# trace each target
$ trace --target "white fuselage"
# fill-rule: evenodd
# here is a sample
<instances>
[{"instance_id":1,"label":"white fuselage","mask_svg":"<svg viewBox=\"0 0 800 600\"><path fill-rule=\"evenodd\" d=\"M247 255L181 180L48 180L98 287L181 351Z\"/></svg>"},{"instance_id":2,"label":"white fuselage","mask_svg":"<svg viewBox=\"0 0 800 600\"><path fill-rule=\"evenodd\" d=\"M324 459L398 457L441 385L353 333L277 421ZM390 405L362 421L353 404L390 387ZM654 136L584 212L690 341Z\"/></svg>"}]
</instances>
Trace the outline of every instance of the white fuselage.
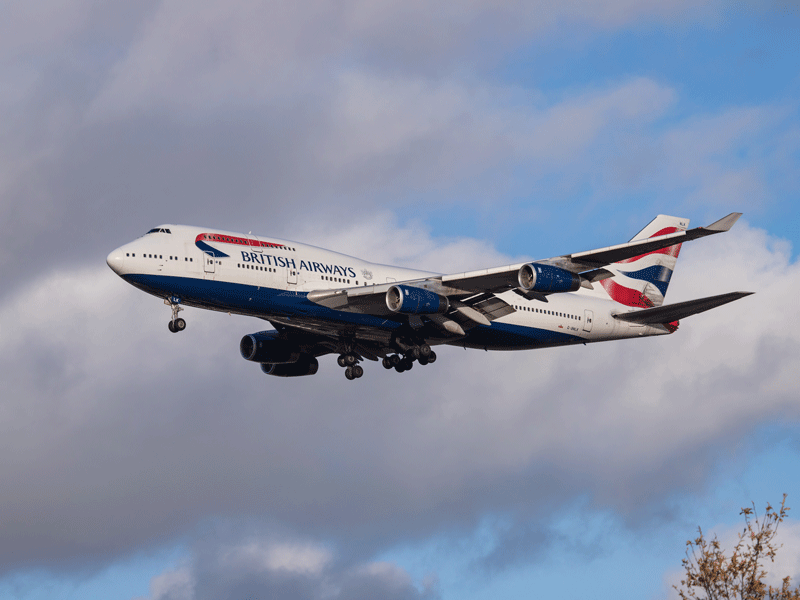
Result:
<instances>
[{"instance_id":1,"label":"white fuselage","mask_svg":"<svg viewBox=\"0 0 800 600\"><path fill-rule=\"evenodd\" d=\"M164 299L172 298L186 305L265 318L301 316L319 319L349 319L357 326L398 328L399 322L363 315L345 315L311 305L304 297L311 291L360 287L419 279L437 275L429 272L378 264L304 244L272 238L178 225L164 225L110 253L107 260L113 270L131 284ZM549 295L546 301L526 299L511 290L496 295L513 307L516 312L470 330L465 337L455 340L441 339L430 343L446 343L468 347L509 350L583 343L669 333L664 327L632 324L614 319L613 315L633 310L608 298L596 283L595 289Z\"/></svg>"}]
</instances>

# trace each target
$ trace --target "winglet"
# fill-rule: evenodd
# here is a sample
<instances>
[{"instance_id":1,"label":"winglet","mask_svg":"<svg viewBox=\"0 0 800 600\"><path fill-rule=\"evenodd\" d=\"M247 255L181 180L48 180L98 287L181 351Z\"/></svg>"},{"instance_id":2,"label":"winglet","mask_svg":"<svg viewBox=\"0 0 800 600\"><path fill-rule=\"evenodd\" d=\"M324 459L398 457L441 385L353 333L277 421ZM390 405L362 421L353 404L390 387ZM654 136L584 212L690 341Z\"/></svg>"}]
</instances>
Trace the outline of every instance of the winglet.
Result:
<instances>
[{"instance_id":1,"label":"winglet","mask_svg":"<svg viewBox=\"0 0 800 600\"><path fill-rule=\"evenodd\" d=\"M732 227L743 214L738 212L733 212L712 224L704 228L704 229L716 232L725 232L731 229Z\"/></svg>"}]
</instances>

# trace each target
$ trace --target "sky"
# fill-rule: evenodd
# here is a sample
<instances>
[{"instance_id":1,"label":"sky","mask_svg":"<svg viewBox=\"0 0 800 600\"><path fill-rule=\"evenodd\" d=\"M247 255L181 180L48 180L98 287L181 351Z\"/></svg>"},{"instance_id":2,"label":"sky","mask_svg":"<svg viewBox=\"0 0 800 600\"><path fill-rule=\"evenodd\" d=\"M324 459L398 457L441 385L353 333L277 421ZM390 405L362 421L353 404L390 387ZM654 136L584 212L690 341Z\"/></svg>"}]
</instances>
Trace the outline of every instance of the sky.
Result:
<instances>
[{"instance_id":1,"label":"sky","mask_svg":"<svg viewBox=\"0 0 800 600\"><path fill-rule=\"evenodd\" d=\"M571 0L567 2L415 1L264 2L43 0L35 3L0 1L0 480L0 599L200 600L224 598L349 599L627 598L674 599L686 542L700 526L730 545L741 525L740 508L800 500L800 334L797 300L800 290L800 7L790 2ZM169 308L121 281L104 263L107 253L162 223L182 223L296 240L381 262L443 272L489 267L623 243L661 212L706 225L736 210L745 214L730 232L684 245L666 303L739 290L756 294L687 320L673 336L539 351L489 353L442 348L436 364L401 375L370 365L362 379L348 383L330 356L313 378L271 379L238 355L240 337L264 328L255 319L186 309L187 331L168 333ZM779 533L780 550L769 577L800 576L800 514L790 512Z\"/></svg>"}]
</instances>

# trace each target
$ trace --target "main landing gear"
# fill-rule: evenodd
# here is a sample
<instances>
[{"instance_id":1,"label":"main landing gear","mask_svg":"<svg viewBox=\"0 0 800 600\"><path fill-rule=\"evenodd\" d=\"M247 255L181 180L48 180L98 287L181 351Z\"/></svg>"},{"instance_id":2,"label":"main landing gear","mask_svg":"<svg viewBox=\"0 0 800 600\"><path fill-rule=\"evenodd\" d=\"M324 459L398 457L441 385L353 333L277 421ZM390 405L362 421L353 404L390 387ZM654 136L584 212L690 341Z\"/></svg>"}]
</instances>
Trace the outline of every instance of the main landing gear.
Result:
<instances>
[{"instance_id":1,"label":"main landing gear","mask_svg":"<svg viewBox=\"0 0 800 600\"><path fill-rule=\"evenodd\" d=\"M358 364L359 358L356 354L349 353L339 355L337 360L338 364L345 369L345 377L349 380L353 380L362 377L364 373L363 367Z\"/></svg>"},{"instance_id":2,"label":"main landing gear","mask_svg":"<svg viewBox=\"0 0 800 600\"><path fill-rule=\"evenodd\" d=\"M426 365L435 362L437 357L435 353L428 344L421 344L421 345L413 347L403 356L396 354L382 358L382 365L388 370L394 368L399 374L412 369L415 360L421 365Z\"/></svg>"},{"instance_id":3,"label":"main landing gear","mask_svg":"<svg viewBox=\"0 0 800 600\"><path fill-rule=\"evenodd\" d=\"M172 318L168 324L168 327L171 332L176 333L182 331L186 328L186 321L182 318L178 318L178 313L184 309L180 305L179 299L174 297L169 297L171 298L163 300L165 304L171 307L172 313Z\"/></svg>"}]
</instances>

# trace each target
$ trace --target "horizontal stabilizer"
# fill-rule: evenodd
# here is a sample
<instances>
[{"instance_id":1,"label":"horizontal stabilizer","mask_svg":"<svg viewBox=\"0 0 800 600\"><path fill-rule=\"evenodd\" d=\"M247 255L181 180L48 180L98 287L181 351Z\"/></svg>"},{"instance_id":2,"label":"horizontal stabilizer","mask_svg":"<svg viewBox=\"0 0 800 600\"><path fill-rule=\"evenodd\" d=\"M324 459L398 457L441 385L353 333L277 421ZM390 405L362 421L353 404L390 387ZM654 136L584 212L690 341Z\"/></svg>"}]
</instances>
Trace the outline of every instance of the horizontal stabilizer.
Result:
<instances>
[{"instance_id":1,"label":"horizontal stabilizer","mask_svg":"<svg viewBox=\"0 0 800 600\"><path fill-rule=\"evenodd\" d=\"M754 292L733 292L725 294L704 298L653 308L613 315L617 320L641 324L661 324L670 323L717 307L739 299L752 294Z\"/></svg>"}]
</instances>

